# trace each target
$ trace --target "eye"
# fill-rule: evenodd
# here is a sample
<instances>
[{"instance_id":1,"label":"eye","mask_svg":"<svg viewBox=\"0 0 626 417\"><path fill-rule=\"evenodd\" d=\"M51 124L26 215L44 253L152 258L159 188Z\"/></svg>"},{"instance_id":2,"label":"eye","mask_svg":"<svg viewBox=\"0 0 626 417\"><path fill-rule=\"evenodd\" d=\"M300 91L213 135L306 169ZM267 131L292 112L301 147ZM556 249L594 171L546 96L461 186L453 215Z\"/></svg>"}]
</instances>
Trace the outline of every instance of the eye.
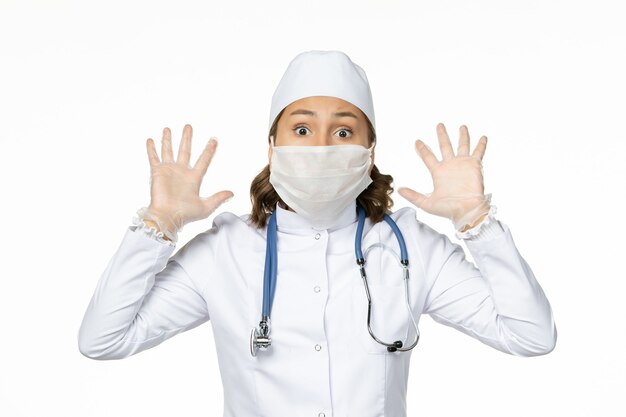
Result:
<instances>
[{"instance_id":1,"label":"eye","mask_svg":"<svg viewBox=\"0 0 626 417\"><path fill-rule=\"evenodd\" d=\"M352 136L353 133L351 129L347 128L343 128L338 131L340 137L344 138L348 138Z\"/></svg>"},{"instance_id":2,"label":"eye","mask_svg":"<svg viewBox=\"0 0 626 417\"><path fill-rule=\"evenodd\" d=\"M301 136L302 136L306 135L306 131L309 130L307 127L300 125L301 126L297 126L293 129L296 133L296 135ZM302 134L300 133L305 132Z\"/></svg>"}]
</instances>

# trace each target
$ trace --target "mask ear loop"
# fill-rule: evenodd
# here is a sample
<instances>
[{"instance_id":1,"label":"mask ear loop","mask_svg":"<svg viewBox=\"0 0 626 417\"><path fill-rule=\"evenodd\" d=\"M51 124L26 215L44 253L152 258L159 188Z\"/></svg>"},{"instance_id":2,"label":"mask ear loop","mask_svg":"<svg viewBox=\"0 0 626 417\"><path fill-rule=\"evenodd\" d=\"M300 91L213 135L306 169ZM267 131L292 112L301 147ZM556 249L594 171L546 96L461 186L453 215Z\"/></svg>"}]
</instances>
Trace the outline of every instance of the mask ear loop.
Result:
<instances>
[{"instance_id":1,"label":"mask ear loop","mask_svg":"<svg viewBox=\"0 0 626 417\"><path fill-rule=\"evenodd\" d=\"M374 162L372 160L372 152L376 144L376 141L374 141L374 142L369 149L368 147L370 163L372 165L374 165Z\"/></svg>"}]
</instances>

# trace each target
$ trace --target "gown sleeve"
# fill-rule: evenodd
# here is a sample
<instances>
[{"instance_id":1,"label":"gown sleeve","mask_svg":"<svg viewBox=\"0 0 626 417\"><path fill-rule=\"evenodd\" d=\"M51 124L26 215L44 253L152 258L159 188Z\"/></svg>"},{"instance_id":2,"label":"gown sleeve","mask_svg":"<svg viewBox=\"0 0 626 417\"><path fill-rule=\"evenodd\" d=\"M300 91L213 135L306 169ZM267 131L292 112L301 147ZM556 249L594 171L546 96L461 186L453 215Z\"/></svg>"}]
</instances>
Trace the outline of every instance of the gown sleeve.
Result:
<instances>
[{"instance_id":1,"label":"gown sleeve","mask_svg":"<svg viewBox=\"0 0 626 417\"><path fill-rule=\"evenodd\" d=\"M88 358L104 360L125 358L155 346L179 333L189 330L209 320L208 306L202 292L204 284L196 281L184 268L180 258L200 246L207 232L201 233L191 240L175 255L171 257L176 245L138 222L133 218L133 225L127 228L121 243L107 265L99 280L85 313L78 334L78 346L81 353Z\"/></svg>"},{"instance_id":2,"label":"gown sleeve","mask_svg":"<svg viewBox=\"0 0 626 417\"><path fill-rule=\"evenodd\" d=\"M557 332L550 304L530 267L516 248L509 227L491 216L490 221L482 225L480 232L463 239L477 265L467 261L462 247L423 223L418 222L420 234L427 237L419 246L427 280L431 283L425 302L424 314L428 314L437 322L454 328L498 350L517 356L535 356L547 354L553 350L556 344Z\"/></svg>"}]
</instances>

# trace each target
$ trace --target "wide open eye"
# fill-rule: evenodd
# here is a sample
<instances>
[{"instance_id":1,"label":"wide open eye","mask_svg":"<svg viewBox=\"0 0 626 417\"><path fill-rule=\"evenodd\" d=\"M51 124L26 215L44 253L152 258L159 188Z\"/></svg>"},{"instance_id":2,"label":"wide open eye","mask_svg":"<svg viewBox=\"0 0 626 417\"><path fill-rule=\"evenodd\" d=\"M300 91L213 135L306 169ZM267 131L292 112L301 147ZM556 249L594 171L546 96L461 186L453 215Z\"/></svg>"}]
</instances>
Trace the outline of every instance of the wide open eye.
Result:
<instances>
[{"instance_id":1,"label":"wide open eye","mask_svg":"<svg viewBox=\"0 0 626 417\"><path fill-rule=\"evenodd\" d=\"M298 126L297 126L293 129L298 136L304 136L306 135L306 131L308 130L310 131L307 127L300 125ZM305 133L302 133L303 132Z\"/></svg>"},{"instance_id":2,"label":"wide open eye","mask_svg":"<svg viewBox=\"0 0 626 417\"><path fill-rule=\"evenodd\" d=\"M340 137L343 138L350 138L353 134L352 130L348 128L343 128L338 131Z\"/></svg>"}]
</instances>

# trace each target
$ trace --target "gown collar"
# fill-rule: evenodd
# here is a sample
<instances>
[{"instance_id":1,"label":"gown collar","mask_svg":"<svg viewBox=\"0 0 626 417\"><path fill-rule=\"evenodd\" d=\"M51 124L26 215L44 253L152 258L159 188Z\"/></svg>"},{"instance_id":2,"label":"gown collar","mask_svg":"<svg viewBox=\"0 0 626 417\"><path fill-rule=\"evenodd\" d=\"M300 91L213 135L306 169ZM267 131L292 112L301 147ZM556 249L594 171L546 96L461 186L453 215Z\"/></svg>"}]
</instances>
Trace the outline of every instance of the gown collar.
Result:
<instances>
[{"instance_id":1,"label":"gown collar","mask_svg":"<svg viewBox=\"0 0 626 417\"><path fill-rule=\"evenodd\" d=\"M342 210L333 224L326 229L322 229L314 227L309 220L296 213L283 208L276 204L276 220L278 229L300 230L305 232L314 230L317 231L324 230L331 231L342 228L358 221L356 209L356 198L350 202L346 208Z\"/></svg>"}]
</instances>

